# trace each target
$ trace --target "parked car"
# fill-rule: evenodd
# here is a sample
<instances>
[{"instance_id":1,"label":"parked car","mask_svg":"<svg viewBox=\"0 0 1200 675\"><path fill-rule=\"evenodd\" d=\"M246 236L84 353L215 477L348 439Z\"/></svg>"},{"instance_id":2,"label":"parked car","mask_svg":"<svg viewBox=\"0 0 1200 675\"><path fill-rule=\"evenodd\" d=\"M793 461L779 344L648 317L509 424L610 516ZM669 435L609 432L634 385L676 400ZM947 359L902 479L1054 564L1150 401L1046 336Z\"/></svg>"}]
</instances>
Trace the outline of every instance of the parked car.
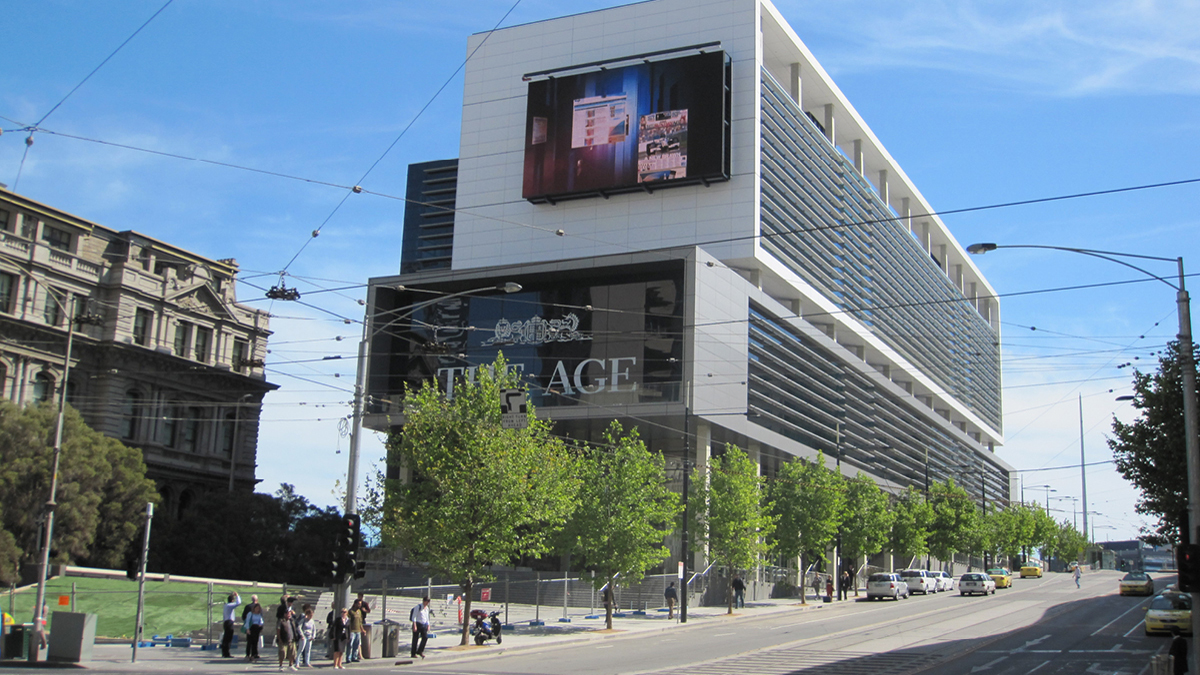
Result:
<instances>
[{"instance_id":1,"label":"parked car","mask_svg":"<svg viewBox=\"0 0 1200 675\"><path fill-rule=\"evenodd\" d=\"M1144 622L1146 635L1169 633L1172 628L1177 628L1183 634L1191 635L1191 599L1188 594L1173 592L1164 592L1152 600L1150 605L1147 609Z\"/></svg>"},{"instance_id":2,"label":"parked car","mask_svg":"<svg viewBox=\"0 0 1200 675\"><path fill-rule=\"evenodd\" d=\"M996 584L992 577L987 574L976 572L970 572L962 575L958 582L958 588L961 595L972 595L977 594L986 595L990 593L994 595L996 590Z\"/></svg>"},{"instance_id":3,"label":"parked car","mask_svg":"<svg viewBox=\"0 0 1200 675\"><path fill-rule=\"evenodd\" d=\"M1119 582L1119 595L1141 595L1152 596L1155 592L1155 586L1152 578L1144 572L1128 572Z\"/></svg>"},{"instance_id":4,"label":"parked car","mask_svg":"<svg viewBox=\"0 0 1200 675\"><path fill-rule=\"evenodd\" d=\"M994 580L997 588L1008 588L1012 586L1012 580L1010 572L1005 568L991 568L987 570L987 574Z\"/></svg>"},{"instance_id":5,"label":"parked car","mask_svg":"<svg viewBox=\"0 0 1200 675\"><path fill-rule=\"evenodd\" d=\"M937 584L937 592L948 591L954 591L954 578L944 571L930 571L926 573L934 578Z\"/></svg>"},{"instance_id":6,"label":"parked car","mask_svg":"<svg viewBox=\"0 0 1200 675\"><path fill-rule=\"evenodd\" d=\"M869 576L866 584L868 600L879 598L891 598L895 600L909 597L910 593L908 584L897 573L874 573Z\"/></svg>"},{"instance_id":7,"label":"parked car","mask_svg":"<svg viewBox=\"0 0 1200 675\"><path fill-rule=\"evenodd\" d=\"M937 581L924 570L903 570L899 572L900 578L907 583L911 592L926 595L930 593L936 593L938 589Z\"/></svg>"},{"instance_id":8,"label":"parked car","mask_svg":"<svg viewBox=\"0 0 1200 675\"><path fill-rule=\"evenodd\" d=\"M1035 565L1031 565L1027 566L1022 566L1020 570L1020 578L1028 578L1032 577L1039 578L1043 577L1042 567Z\"/></svg>"}]
</instances>

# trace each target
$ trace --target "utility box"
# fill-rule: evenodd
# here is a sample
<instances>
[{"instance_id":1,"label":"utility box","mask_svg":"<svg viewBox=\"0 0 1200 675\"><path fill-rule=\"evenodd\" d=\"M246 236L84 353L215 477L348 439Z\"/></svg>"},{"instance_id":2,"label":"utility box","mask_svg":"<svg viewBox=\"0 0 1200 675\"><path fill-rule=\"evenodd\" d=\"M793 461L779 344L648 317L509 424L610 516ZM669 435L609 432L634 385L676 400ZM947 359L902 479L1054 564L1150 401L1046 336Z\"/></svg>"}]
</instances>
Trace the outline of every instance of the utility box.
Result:
<instances>
[{"instance_id":1,"label":"utility box","mask_svg":"<svg viewBox=\"0 0 1200 675\"><path fill-rule=\"evenodd\" d=\"M52 612L52 622L53 630L50 635L46 660L75 663L91 661L93 652L98 615L86 613L60 612Z\"/></svg>"}]
</instances>

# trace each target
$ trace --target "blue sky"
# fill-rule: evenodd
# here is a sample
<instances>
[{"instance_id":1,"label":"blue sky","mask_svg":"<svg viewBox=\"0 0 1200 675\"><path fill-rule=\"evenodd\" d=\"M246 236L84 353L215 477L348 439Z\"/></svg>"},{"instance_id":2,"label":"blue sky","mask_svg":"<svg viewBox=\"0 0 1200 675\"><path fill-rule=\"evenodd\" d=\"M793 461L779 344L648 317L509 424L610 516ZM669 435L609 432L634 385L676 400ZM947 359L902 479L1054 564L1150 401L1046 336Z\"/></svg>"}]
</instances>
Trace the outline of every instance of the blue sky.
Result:
<instances>
[{"instance_id":1,"label":"blue sky","mask_svg":"<svg viewBox=\"0 0 1200 675\"><path fill-rule=\"evenodd\" d=\"M215 258L237 258L243 271L240 298L274 313L270 379L283 387L266 400L258 452L263 491L288 481L316 503L331 503L345 474L347 441L337 424L348 412L359 326L365 278L397 272L404 202L375 195L353 195L335 212L346 191L323 185L125 149L118 144L402 195L408 163L457 156L466 37L496 26L514 0L316 2L307 0L176 0L46 119L21 168L26 134L12 130L38 121L166 1L9 0L5 8L5 63L0 80L0 181L32 198L117 229L133 229ZM779 9L929 201L942 210L1197 178L1200 151L1200 8L1193 2L889 2L866 0L818 3L780 0ZM1007 444L998 454L1020 470L1078 464L1081 395L1087 461L1110 459L1105 440L1113 413L1128 421L1131 409L1113 398L1129 392L1128 362L1153 368L1153 353L1176 333L1174 294L1164 284L1153 282L1094 289L1027 294L1002 299ZM1196 208L1200 187L1196 184L944 217L960 244L982 241L1084 247L1167 257L1181 256L1200 272ZM1008 250L975 259L1002 295L1131 279L1138 274L1104 261L1049 251ZM1134 492L1107 463L1088 468L1088 496L1098 539L1133 537L1144 520L1133 514ZM1025 486L1051 485L1054 497L1080 496L1078 467L1026 473ZM265 300L256 286L271 286L283 268L314 308ZM552 18L566 12L560 2L521 0L501 25ZM365 467L382 459L382 445L374 438L365 445ZM587 11L619 3L571 2L569 11ZM1148 263L1155 274L1173 275L1171 263ZM1071 500L1049 502L1071 518ZM341 361L284 363L340 355ZM1045 491L1026 490L1026 498L1043 500Z\"/></svg>"}]
</instances>

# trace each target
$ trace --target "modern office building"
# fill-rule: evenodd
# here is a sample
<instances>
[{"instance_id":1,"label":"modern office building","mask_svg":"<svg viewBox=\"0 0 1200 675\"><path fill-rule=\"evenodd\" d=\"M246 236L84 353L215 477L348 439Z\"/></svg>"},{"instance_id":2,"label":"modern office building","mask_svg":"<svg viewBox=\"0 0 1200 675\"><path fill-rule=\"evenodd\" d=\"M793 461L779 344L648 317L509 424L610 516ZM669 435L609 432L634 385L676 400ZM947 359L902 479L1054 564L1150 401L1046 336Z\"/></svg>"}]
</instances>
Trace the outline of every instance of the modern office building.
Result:
<instances>
[{"instance_id":1,"label":"modern office building","mask_svg":"<svg viewBox=\"0 0 1200 675\"><path fill-rule=\"evenodd\" d=\"M380 430L402 421L399 399L404 385L435 377L447 387L502 351L525 374L532 402L568 436L594 440L613 418L637 428L654 449L702 463L729 442L749 451L769 475L783 462L824 453L849 476L861 471L892 492L951 477L988 504L1010 501L1010 468L994 454L1002 440L999 306L993 290L912 182L768 0L654 0L475 35L468 40L460 151L448 259L439 270L407 256L415 220L407 218L401 275L371 279L371 338L365 386L371 402L366 424ZM461 295L405 314L433 292ZM509 295L493 289L509 281L523 285Z\"/></svg>"},{"instance_id":2,"label":"modern office building","mask_svg":"<svg viewBox=\"0 0 1200 675\"><path fill-rule=\"evenodd\" d=\"M149 477L155 480L168 513L177 513L202 491L254 488L259 413L263 396L276 387L265 380L263 366L269 333L268 313L237 303L235 286L238 267L234 260L211 260L133 231L113 230L0 188L0 395L21 405L57 399L65 379L67 399L91 427L142 451ZM71 343L70 373L64 372L68 337Z\"/></svg>"}]
</instances>

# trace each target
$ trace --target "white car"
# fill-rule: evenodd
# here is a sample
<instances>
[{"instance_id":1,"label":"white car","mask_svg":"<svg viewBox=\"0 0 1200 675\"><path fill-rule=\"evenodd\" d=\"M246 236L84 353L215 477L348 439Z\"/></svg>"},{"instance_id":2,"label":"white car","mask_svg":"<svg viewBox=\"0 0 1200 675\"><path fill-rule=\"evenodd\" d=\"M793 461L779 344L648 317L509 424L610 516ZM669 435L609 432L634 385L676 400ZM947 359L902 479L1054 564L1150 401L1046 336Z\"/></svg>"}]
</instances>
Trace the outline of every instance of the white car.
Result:
<instances>
[{"instance_id":1,"label":"white car","mask_svg":"<svg viewBox=\"0 0 1200 675\"><path fill-rule=\"evenodd\" d=\"M994 595L996 591L996 584L992 577L987 574L978 572L969 572L961 576L958 582L958 586L960 595L968 595L979 594L986 595L990 593Z\"/></svg>"},{"instance_id":2,"label":"white car","mask_svg":"<svg viewBox=\"0 0 1200 675\"><path fill-rule=\"evenodd\" d=\"M927 573L933 576L938 585L937 592L947 591L954 591L954 579L946 571L931 571Z\"/></svg>"},{"instance_id":3,"label":"white car","mask_svg":"<svg viewBox=\"0 0 1200 675\"><path fill-rule=\"evenodd\" d=\"M911 592L926 595L930 593L936 593L938 590L938 583L931 573L924 570L903 570L899 572L901 579L907 583Z\"/></svg>"},{"instance_id":4,"label":"white car","mask_svg":"<svg viewBox=\"0 0 1200 675\"><path fill-rule=\"evenodd\" d=\"M869 576L866 586L868 600L879 598L891 598L895 600L909 597L909 586L897 573L874 573Z\"/></svg>"}]
</instances>

